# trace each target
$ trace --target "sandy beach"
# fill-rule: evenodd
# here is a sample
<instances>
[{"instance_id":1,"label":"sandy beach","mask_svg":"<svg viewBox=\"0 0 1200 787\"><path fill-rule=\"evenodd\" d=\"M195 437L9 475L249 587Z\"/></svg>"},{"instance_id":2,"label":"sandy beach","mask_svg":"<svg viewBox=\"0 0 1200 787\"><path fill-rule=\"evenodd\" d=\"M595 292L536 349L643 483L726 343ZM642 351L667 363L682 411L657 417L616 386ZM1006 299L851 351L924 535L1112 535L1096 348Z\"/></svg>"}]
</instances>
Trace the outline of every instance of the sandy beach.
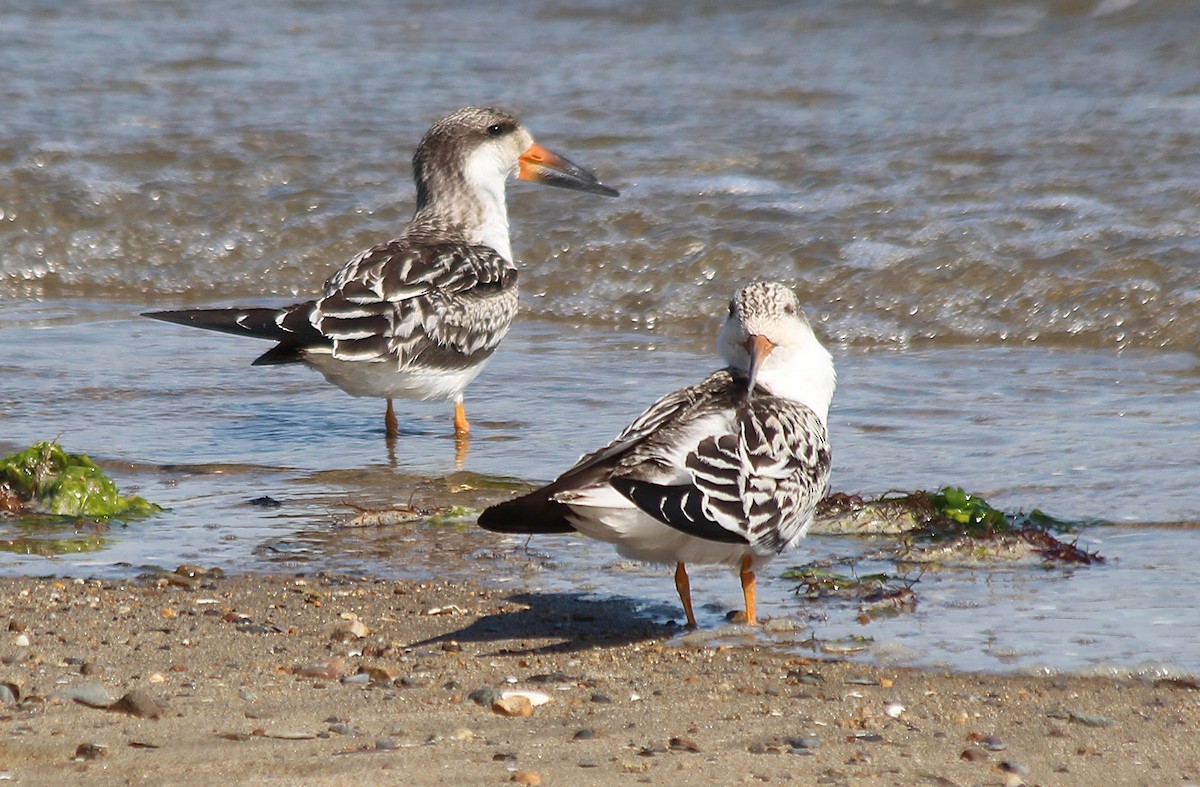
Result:
<instances>
[{"instance_id":1,"label":"sandy beach","mask_svg":"<svg viewBox=\"0 0 1200 787\"><path fill-rule=\"evenodd\" d=\"M755 646L753 635L731 625L724 646L693 644L676 629L640 619L624 604L455 583L429 583L315 576L224 576L185 569L176 573L124 581L36 578L0 579L0 779L25 784L196 784L738 784L955 785L1186 784L1200 781L1200 750L1193 744L1200 719L1200 685L1187 680L1152 681L1058 676L995 676L891 669L798 657Z\"/></svg>"}]
</instances>

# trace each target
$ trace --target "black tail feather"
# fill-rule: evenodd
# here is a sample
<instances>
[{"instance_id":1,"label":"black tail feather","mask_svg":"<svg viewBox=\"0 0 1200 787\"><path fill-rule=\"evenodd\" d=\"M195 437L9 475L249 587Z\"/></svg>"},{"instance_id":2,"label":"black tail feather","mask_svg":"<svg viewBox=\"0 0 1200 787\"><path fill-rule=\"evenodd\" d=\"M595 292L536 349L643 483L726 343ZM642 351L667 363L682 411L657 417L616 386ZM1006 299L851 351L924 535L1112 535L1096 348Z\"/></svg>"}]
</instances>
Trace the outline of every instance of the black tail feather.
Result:
<instances>
[{"instance_id":1,"label":"black tail feather","mask_svg":"<svg viewBox=\"0 0 1200 787\"><path fill-rule=\"evenodd\" d=\"M246 335L278 341L293 337L293 333L285 329L280 323L279 318L284 310L265 308L222 308L189 310L145 312L142 316L176 324L237 335Z\"/></svg>"},{"instance_id":2,"label":"black tail feather","mask_svg":"<svg viewBox=\"0 0 1200 787\"><path fill-rule=\"evenodd\" d=\"M478 520L480 527L495 532L541 534L574 532L574 528L568 523L566 516L569 510L567 506L550 499L548 488L544 487L524 496L492 506L483 511Z\"/></svg>"},{"instance_id":3,"label":"black tail feather","mask_svg":"<svg viewBox=\"0 0 1200 787\"><path fill-rule=\"evenodd\" d=\"M281 309L265 308L225 308L145 312L142 316L176 324L235 335L246 336L275 341L280 343L254 361L254 365L270 365L300 362L305 348L329 344L329 339L313 327L308 317L314 302L310 301Z\"/></svg>"}]
</instances>

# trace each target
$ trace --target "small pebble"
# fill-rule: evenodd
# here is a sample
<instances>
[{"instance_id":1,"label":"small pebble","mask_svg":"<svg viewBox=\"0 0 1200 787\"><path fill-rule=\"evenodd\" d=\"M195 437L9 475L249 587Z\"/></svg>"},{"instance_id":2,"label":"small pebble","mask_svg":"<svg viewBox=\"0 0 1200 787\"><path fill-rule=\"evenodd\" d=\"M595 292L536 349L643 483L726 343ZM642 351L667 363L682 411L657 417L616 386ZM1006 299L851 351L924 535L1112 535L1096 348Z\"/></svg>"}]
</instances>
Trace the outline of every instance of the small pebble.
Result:
<instances>
[{"instance_id":1,"label":"small pebble","mask_svg":"<svg viewBox=\"0 0 1200 787\"><path fill-rule=\"evenodd\" d=\"M992 735L986 735L977 742L979 746L989 751L1004 751L1008 746L1000 739Z\"/></svg>"},{"instance_id":2,"label":"small pebble","mask_svg":"<svg viewBox=\"0 0 1200 787\"><path fill-rule=\"evenodd\" d=\"M605 694L599 693L593 693L590 698L591 703L604 704L612 704L613 700Z\"/></svg>"},{"instance_id":3,"label":"small pebble","mask_svg":"<svg viewBox=\"0 0 1200 787\"><path fill-rule=\"evenodd\" d=\"M322 678L333 680L340 678L345 673L345 661L338 656L324 661L314 662L303 665L294 670L295 674L304 677Z\"/></svg>"},{"instance_id":4,"label":"small pebble","mask_svg":"<svg viewBox=\"0 0 1200 787\"><path fill-rule=\"evenodd\" d=\"M999 764L999 768L1004 772L1014 774L1021 776L1029 774L1029 768L1021 763L1013 761L1003 761Z\"/></svg>"},{"instance_id":5,"label":"small pebble","mask_svg":"<svg viewBox=\"0 0 1200 787\"><path fill-rule=\"evenodd\" d=\"M595 731L592 729L584 728L586 729L581 729L574 733L573 740L590 740L597 737Z\"/></svg>"},{"instance_id":6,"label":"small pebble","mask_svg":"<svg viewBox=\"0 0 1200 787\"><path fill-rule=\"evenodd\" d=\"M511 781L529 787L536 787L542 784L542 780L539 774L534 771L524 770L520 770L515 772L511 778Z\"/></svg>"},{"instance_id":7,"label":"small pebble","mask_svg":"<svg viewBox=\"0 0 1200 787\"><path fill-rule=\"evenodd\" d=\"M473 690L467 695L469 699L479 705L486 707L491 707L494 703L500 699L500 693L496 690L489 687Z\"/></svg>"},{"instance_id":8,"label":"small pebble","mask_svg":"<svg viewBox=\"0 0 1200 787\"><path fill-rule=\"evenodd\" d=\"M81 675L88 676L100 674L103 671L101 666L92 661L83 661L79 669Z\"/></svg>"},{"instance_id":9,"label":"small pebble","mask_svg":"<svg viewBox=\"0 0 1200 787\"><path fill-rule=\"evenodd\" d=\"M905 710L905 706L898 702L893 701L886 704L884 708L884 713L889 717L895 719L900 717Z\"/></svg>"},{"instance_id":10,"label":"small pebble","mask_svg":"<svg viewBox=\"0 0 1200 787\"><path fill-rule=\"evenodd\" d=\"M302 731L282 731L280 732L264 732L262 737L281 740L307 740L316 739L317 735L313 733Z\"/></svg>"},{"instance_id":11,"label":"small pebble","mask_svg":"<svg viewBox=\"0 0 1200 787\"><path fill-rule=\"evenodd\" d=\"M383 667L373 665L371 666L364 666L360 668L360 672L368 675L371 681L381 683L390 683L395 680L397 676L393 671Z\"/></svg>"},{"instance_id":12,"label":"small pebble","mask_svg":"<svg viewBox=\"0 0 1200 787\"><path fill-rule=\"evenodd\" d=\"M139 690L134 690L129 692L108 707L109 711L124 713L138 718L159 719L163 713L163 708L146 692Z\"/></svg>"},{"instance_id":13,"label":"small pebble","mask_svg":"<svg viewBox=\"0 0 1200 787\"><path fill-rule=\"evenodd\" d=\"M884 739L881 734L874 732L856 732L849 736L849 741L870 742L882 742Z\"/></svg>"},{"instance_id":14,"label":"small pebble","mask_svg":"<svg viewBox=\"0 0 1200 787\"><path fill-rule=\"evenodd\" d=\"M82 743L77 747L74 755L76 760L95 760L108 755L108 750L106 746L93 743Z\"/></svg>"},{"instance_id":15,"label":"small pebble","mask_svg":"<svg viewBox=\"0 0 1200 787\"><path fill-rule=\"evenodd\" d=\"M1105 728L1117 725L1117 720L1099 714L1079 713L1071 711L1068 714L1069 721L1091 727L1101 728Z\"/></svg>"},{"instance_id":16,"label":"small pebble","mask_svg":"<svg viewBox=\"0 0 1200 787\"><path fill-rule=\"evenodd\" d=\"M337 642L349 642L369 636L371 632L369 628L356 617L346 617L325 627L324 632L327 638Z\"/></svg>"},{"instance_id":17,"label":"small pebble","mask_svg":"<svg viewBox=\"0 0 1200 787\"><path fill-rule=\"evenodd\" d=\"M245 624L239 624L236 629L240 633L256 635L273 633L271 629L265 626L248 622Z\"/></svg>"},{"instance_id":18,"label":"small pebble","mask_svg":"<svg viewBox=\"0 0 1200 787\"><path fill-rule=\"evenodd\" d=\"M986 760L990 757L986 752L980 749L972 747L964 750L960 755L960 759L970 762L981 762Z\"/></svg>"},{"instance_id":19,"label":"small pebble","mask_svg":"<svg viewBox=\"0 0 1200 787\"><path fill-rule=\"evenodd\" d=\"M87 706L103 708L109 706L114 702L114 698L103 685L96 683L85 683L50 695L51 699L60 698L74 701Z\"/></svg>"},{"instance_id":20,"label":"small pebble","mask_svg":"<svg viewBox=\"0 0 1200 787\"><path fill-rule=\"evenodd\" d=\"M350 725L342 723L330 725L329 732L340 735L352 737L357 736L357 733Z\"/></svg>"},{"instance_id":21,"label":"small pebble","mask_svg":"<svg viewBox=\"0 0 1200 787\"><path fill-rule=\"evenodd\" d=\"M503 697L495 701L491 706L493 711L498 714L509 717L529 717L533 715L533 705L528 698L519 694L508 697Z\"/></svg>"},{"instance_id":22,"label":"small pebble","mask_svg":"<svg viewBox=\"0 0 1200 787\"><path fill-rule=\"evenodd\" d=\"M694 740L686 738L676 737L669 740L669 750L674 751L696 753L700 751L700 748Z\"/></svg>"},{"instance_id":23,"label":"small pebble","mask_svg":"<svg viewBox=\"0 0 1200 787\"><path fill-rule=\"evenodd\" d=\"M16 705L19 697L19 693L15 694L14 693L9 684L0 683L0 706L11 705Z\"/></svg>"},{"instance_id":24,"label":"small pebble","mask_svg":"<svg viewBox=\"0 0 1200 787\"><path fill-rule=\"evenodd\" d=\"M371 681L371 677L369 673L365 672L360 672L353 675L343 676L339 681L344 685L368 685Z\"/></svg>"},{"instance_id":25,"label":"small pebble","mask_svg":"<svg viewBox=\"0 0 1200 787\"><path fill-rule=\"evenodd\" d=\"M15 638L14 642L15 646L20 647L28 647L31 643L31 641L27 634L21 633Z\"/></svg>"},{"instance_id":26,"label":"small pebble","mask_svg":"<svg viewBox=\"0 0 1200 787\"><path fill-rule=\"evenodd\" d=\"M787 673L787 678L794 680L803 685L819 685L823 682L823 678L817 673L810 671L800 671L792 670Z\"/></svg>"},{"instance_id":27,"label":"small pebble","mask_svg":"<svg viewBox=\"0 0 1200 787\"><path fill-rule=\"evenodd\" d=\"M598 767L598 763L593 760L581 760L577 762L577 766L581 768L594 768Z\"/></svg>"},{"instance_id":28,"label":"small pebble","mask_svg":"<svg viewBox=\"0 0 1200 787\"><path fill-rule=\"evenodd\" d=\"M809 735L805 736L788 737L785 741L787 745L794 749L815 749L820 747L820 739L816 736Z\"/></svg>"}]
</instances>

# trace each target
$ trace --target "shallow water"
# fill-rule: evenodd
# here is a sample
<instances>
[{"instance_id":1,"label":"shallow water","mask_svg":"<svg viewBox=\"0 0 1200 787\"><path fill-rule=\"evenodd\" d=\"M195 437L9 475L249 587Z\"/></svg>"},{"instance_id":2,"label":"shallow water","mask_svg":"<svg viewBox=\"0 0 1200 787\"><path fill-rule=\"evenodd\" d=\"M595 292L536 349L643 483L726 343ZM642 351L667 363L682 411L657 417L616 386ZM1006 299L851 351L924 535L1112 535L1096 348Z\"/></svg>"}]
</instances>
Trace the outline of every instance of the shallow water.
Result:
<instances>
[{"instance_id":1,"label":"shallow water","mask_svg":"<svg viewBox=\"0 0 1200 787\"><path fill-rule=\"evenodd\" d=\"M665 618L675 614L672 585L657 567L627 568L604 547L562 538L521 546L461 527L344 531L331 528L355 504L474 502L471 473L544 481L612 434L656 396L712 368L711 335L735 282L760 275L793 280L837 358L841 386L832 412L836 490L870 492L960 484L1003 506L1120 524L1084 528L1081 538L1111 559L1100 569L924 576L917 613L869 625L874 657L987 669L1135 667L1163 662L1200 672L1200 627L1186 615L1197 530L1145 525L1196 521L1199 258L1200 5L1187 0L841 1L630 4L610 0L522 5L298 1L220 10L167 1L11 4L0 11L0 451L57 436L69 450L93 453L121 483L170 508L163 516L101 533L0 532L16 548L92 549L54 558L0 553L0 572L119 574L186 560L254 570L316 568L416 575L486 568L496 579L635 594ZM446 405L409 405L394 462L383 447L380 403L349 399L303 369L249 369L261 345L140 320L137 311L189 304L255 304L309 293L354 252L395 233L412 211L408 163L415 141L436 116L471 102L512 107L539 138L623 191L619 201L517 185L510 190L515 250L522 263L523 319L467 398L476 431L464 472L456 472ZM834 641L855 629L852 612L810 610L779 579L764 582L764 611ZM738 599L735 581L700 569L695 591L710 625ZM869 544L814 538L771 572L816 555L870 550ZM282 504L267 510L247 503L266 494Z\"/></svg>"},{"instance_id":2,"label":"shallow water","mask_svg":"<svg viewBox=\"0 0 1200 787\"><path fill-rule=\"evenodd\" d=\"M162 326L119 306L98 307L81 321L62 317L72 302L20 307L0 320L0 338L10 350L0 385L2 452L51 436L99 460L121 484L169 508L164 514L98 533L0 531L0 572L113 576L189 562L246 570L317 570L411 577L454 576L637 599L664 621L679 615L669 570L619 561L608 546L568 537L525 539L484 534L465 523L338 529L357 513L352 506L475 505L478 475L547 481L584 451L607 440L658 392L699 378L713 365L704 340L598 329L566 330L562 322L522 321L467 400L476 424L465 470L457 472L447 404L405 405L395 459L387 456L379 403L345 396L303 369L249 367L256 343ZM1038 568L946 571L919 576L917 611L859 626L854 607L803 602L780 571L814 559L850 559L859 573L895 569L870 558L878 547L870 540L815 536L770 566L759 588L763 615L798 626L767 637L805 652L858 635L874 638L868 658L973 669L1069 669L1164 666L1200 672L1200 629L1189 609L1198 528L1145 526L1190 520L1194 468L1200 464L1200 401L1191 395L1198 371L1191 354L968 348L838 353L841 388L830 416L835 446L834 490L869 493L957 484L985 495L998 506L1115 523L1081 529L1080 543L1110 559L1100 567L1048 571ZM720 634L723 613L741 602L737 582L722 569L695 567L693 586L702 625ZM250 503L265 495L279 502L275 509Z\"/></svg>"}]
</instances>

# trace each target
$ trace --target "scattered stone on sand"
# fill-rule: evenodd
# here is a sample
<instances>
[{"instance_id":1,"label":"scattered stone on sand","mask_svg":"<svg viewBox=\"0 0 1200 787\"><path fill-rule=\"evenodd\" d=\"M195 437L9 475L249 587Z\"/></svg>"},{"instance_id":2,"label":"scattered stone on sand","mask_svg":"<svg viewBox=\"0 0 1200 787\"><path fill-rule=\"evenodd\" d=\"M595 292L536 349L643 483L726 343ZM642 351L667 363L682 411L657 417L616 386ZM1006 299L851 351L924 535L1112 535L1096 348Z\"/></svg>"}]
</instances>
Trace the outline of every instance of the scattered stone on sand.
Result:
<instances>
[{"instance_id":1,"label":"scattered stone on sand","mask_svg":"<svg viewBox=\"0 0 1200 787\"><path fill-rule=\"evenodd\" d=\"M493 688L485 687L473 691L468 694L468 699L481 706L490 707L496 703L501 697L500 692Z\"/></svg>"},{"instance_id":2,"label":"scattered stone on sand","mask_svg":"<svg viewBox=\"0 0 1200 787\"><path fill-rule=\"evenodd\" d=\"M162 717L164 710L152 696L141 690L132 690L107 707L108 711L123 713L139 718L158 719Z\"/></svg>"},{"instance_id":3,"label":"scattered stone on sand","mask_svg":"<svg viewBox=\"0 0 1200 787\"><path fill-rule=\"evenodd\" d=\"M325 660L307 663L295 668L293 671L296 676L332 680L338 680L346 671L346 665L343 658L336 656Z\"/></svg>"},{"instance_id":4,"label":"scattered stone on sand","mask_svg":"<svg viewBox=\"0 0 1200 787\"><path fill-rule=\"evenodd\" d=\"M535 771L525 770L517 770L511 778L511 781L529 787L537 787L542 784L542 779L539 773Z\"/></svg>"},{"instance_id":5,"label":"scattered stone on sand","mask_svg":"<svg viewBox=\"0 0 1200 787\"><path fill-rule=\"evenodd\" d=\"M544 784L687 783L739 784L972 785L1153 783L1200 784L1191 740L1200 718L1195 691L1139 678L968 674L874 666L781 649L755 639L684 646L681 631L633 617L623 608L549 594L531 606L528 593L459 583L395 581L363 577L233 577L206 581L210 605L150 577L127 580L0 579L0 680L12 683L0 706L0 769L22 784L89 779L106 783L140 783L153 771L201 783L298 783L324 785L389 783L506 784L516 770L536 771ZM157 722L81 708L72 698L77 684L91 685L101 708L134 687L169 705ZM351 608L378 631L356 645L331 644L320 628ZM507 718L490 710L503 692L539 690L552 699L529 718ZM344 687L327 676L303 677L298 668L309 662L327 667L340 656L343 672L367 675L370 684ZM287 633L247 638L221 618L235 610ZM81 741L110 747L97 761L70 761ZM417 614L435 603L473 610L466 616L425 617ZM595 621L573 630L575 607L597 607ZM105 666L101 677L79 676L89 659ZM1112 726L1088 726L1086 711L1105 714ZM4 632L10 618L29 625L27 632ZM173 621L158 614L168 601L180 612ZM907 707L897 721L886 710L892 701ZM28 633L33 647L12 646L17 633ZM463 645L458 653L439 647L452 636ZM308 603L308 592L324 598L323 609ZM400 688L399 677L417 676L411 687Z\"/></svg>"},{"instance_id":6,"label":"scattered stone on sand","mask_svg":"<svg viewBox=\"0 0 1200 787\"><path fill-rule=\"evenodd\" d=\"M49 698L68 700L91 707L100 708L106 708L113 704L115 699L105 686L98 683L85 683L50 693Z\"/></svg>"},{"instance_id":7,"label":"scattered stone on sand","mask_svg":"<svg viewBox=\"0 0 1200 787\"><path fill-rule=\"evenodd\" d=\"M88 742L79 744L75 751L74 757L76 760L85 761L95 760L107 756L108 752L108 748L102 745Z\"/></svg>"},{"instance_id":8,"label":"scattered stone on sand","mask_svg":"<svg viewBox=\"0 0 1200 787\"><path fill-rule=\"evenodd\" d=\"M383 666L373 665L365 665L360 667L360 674L366 674L372 682L384 684L392 683L397 677L396 672Z\"/></svg>"},{"instance_id":9,"label":"scattered stone on sand","mask_svg":"<svg viewBox=\"0 0 1200 787\"><path fill-rule=\"evenodd\" d=\"M1002 751L1007 749L1007 745L999 738L993 735L976 732L972 732L967 735L967 740L988 751Z\"/></svg>"},{"instance_id":10,"label":"scattered stone on sand","mask_svg":"<svg viewBox=\"0 0 1200 787\"><path fill-rule=\"evenodd\" d=\"M694 753L700 752L700 748L697 742L688 738L678 737L674 737L669 740L668 747L671 751Z\"/></svg>"},{"instance_id":11,"label":"scattered stone on sand","mask_svg":"<svg viewBox=\"0 0 1200 787\"><path fill-rule=\"evenodd\" d=\"M820 747L820 739L814 735L803 735L801 736L789 737L784 742L793 749L798 749L805 750L816 749Z\"/></svg>"},{"instance_id":12,"label":"scattered stone on sand","mask_svg":"<svg viewBox=\"0 0 1200 787\"><path fill-rule=\"evenodd\" d=\"M326 638L338 642L349 642L364 638L370 635L370 629L360 621L356 613L342 613L339 620L326 626L324 630Z\"/></svg>"},{"instance_id":13,"label":"scattered stone on sand","mask_svg":"<svg viewBox=\"0 0 1200 787\"><path fill-rule=\"evenodd\" d=\"M498 714L509 717L531 717L534 712L534 707L530 699L522 694L514 694L514 695L497 699L491 706L493 711Z\"/></svg>"},{"instance_id":14,"label":"scattered stone on sand","mask_svg":"<svg viewBox=\"0 0 1200 787\"><path fill-rule=\"evenodd\" d=\"M1106 716L1098 714L1068 711L1068 718L1070 722L1081 724L1088 727L1103 728L1111 727L1117 724L1116 720Z\"/></svg>"},{"instance_id":15,"label":"scattered stone on sand","mask_svg":"<svg viewBox=\"0 0 1200 787\"><path fill-rule=\"evenodd\" d=\"M593 693L590 698L591 703L604 704L612 704L613 700L608 696L602 693Z\"/></svg>"},{"instance_id":16,"label":"scattered stone on sand","mask_svg":"<svg viewBox=\"0 0 1200 787\"><path fill-rule=\"evenodd\" d=\"M12 706L18 704L20 697L20 691L16 684L4 682L6 683L0 683L0 706Z\"/></svg>"},{"instance_id":17,"label":"scattered stone on sand","mask_svg":"<svg viewBox=\"0 0 1200 787\"><path fill-rule=\"evenodd\" d=\"M282 731L262 731L261 737L280 740L311 740L319 737L314 733L305 731L287 730Z\"/></svg>"}]
</instances>

